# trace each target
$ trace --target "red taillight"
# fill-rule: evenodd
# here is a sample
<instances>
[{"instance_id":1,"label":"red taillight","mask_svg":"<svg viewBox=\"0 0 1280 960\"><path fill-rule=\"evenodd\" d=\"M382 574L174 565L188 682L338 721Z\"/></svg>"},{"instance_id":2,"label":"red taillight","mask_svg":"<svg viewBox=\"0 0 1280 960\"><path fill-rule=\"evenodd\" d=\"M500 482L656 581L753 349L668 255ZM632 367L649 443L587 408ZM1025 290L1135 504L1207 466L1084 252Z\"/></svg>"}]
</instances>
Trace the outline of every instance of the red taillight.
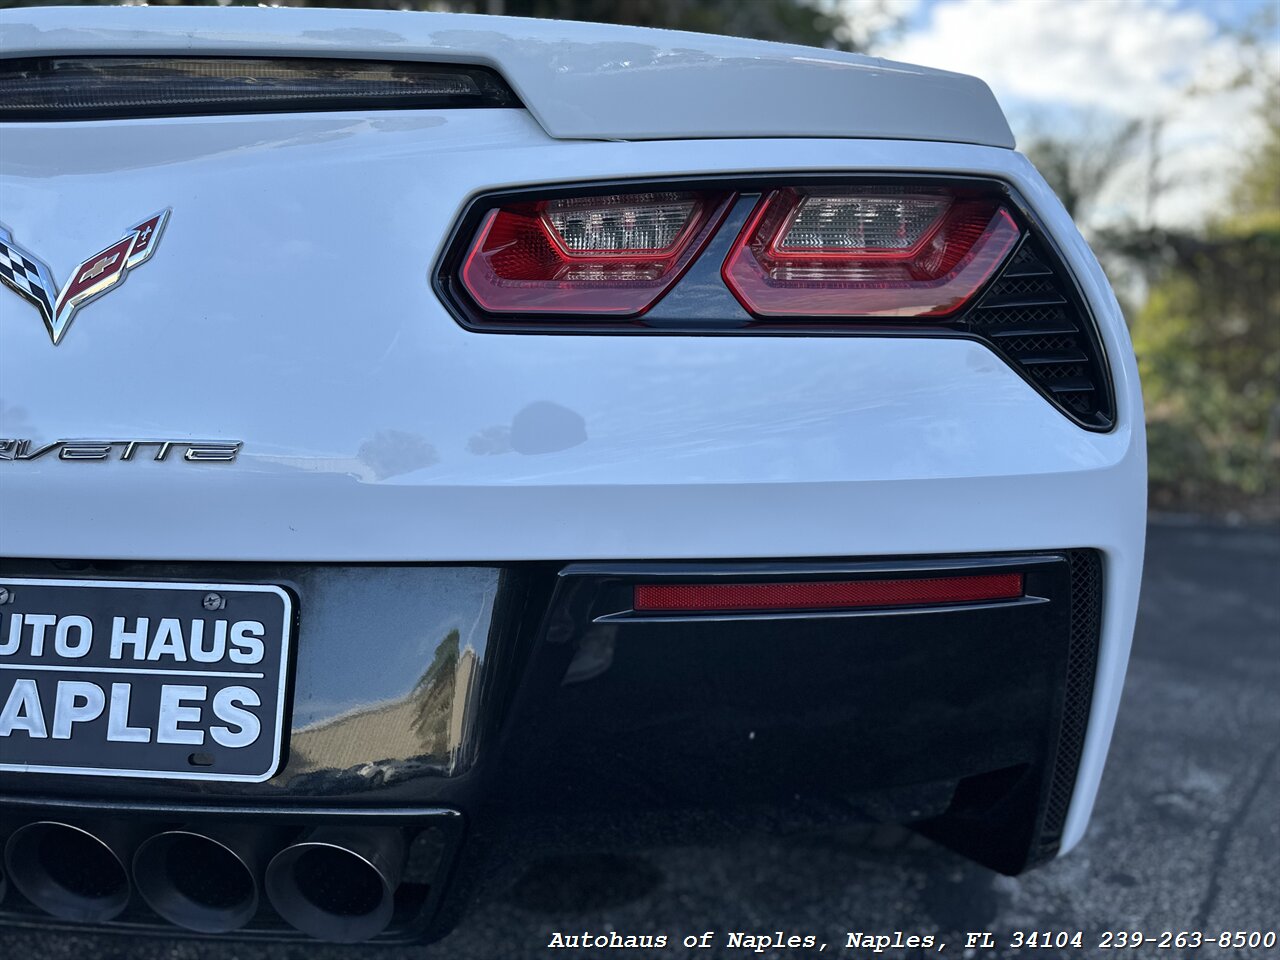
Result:
<instances>
[{"instance_id":1,"label":"red taillight","mask_svg":"<svg viewBox=\"0 0 1280 960\"><path fill-rule=\"evenodd\" d=\"M460 273L463 286L480 307L490 313L538 313L639 315L653 305L681 275L721 220L729 202L725 195L688 192L607 195L509 204L487 213L464 260Z\"/></svg>"},{"instance_id":2,"label":"red taillight","mask_svg":"<svg viewBox=\"0 0 1280 960\"><path fill-rule=\"evenodd\" d=\"M1020 598L1023 594L1023 574L1012 573L938 578L805 582L638 585L634 587L633 608L639 612L703 612L809 610L930 605Z\"/></svg>"},{"instance_id":3,"label":"red taillight","mask_svg":"<svg viewBox=\"0 0 1280 960\"><path fill-rule=\"evenodd\" d=\"M756 316L889 317L933 317L951 314L963 306L995 272L1018 241L1019 228L997 199L921 189L866 186L839 188L790 188L773 191L763 198L739 235L723 266L723 279L744 307Z\"/></svg>"}]
</instances>

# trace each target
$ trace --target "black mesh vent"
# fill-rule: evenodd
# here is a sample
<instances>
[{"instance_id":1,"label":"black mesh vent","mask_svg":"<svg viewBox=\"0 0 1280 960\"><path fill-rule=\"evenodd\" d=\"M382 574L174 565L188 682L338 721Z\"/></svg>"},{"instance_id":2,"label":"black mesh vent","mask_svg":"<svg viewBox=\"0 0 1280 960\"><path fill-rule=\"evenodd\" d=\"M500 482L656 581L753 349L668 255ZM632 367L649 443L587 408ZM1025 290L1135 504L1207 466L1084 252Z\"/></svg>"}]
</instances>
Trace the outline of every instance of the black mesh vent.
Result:
<instances>
[{"instance_id":1,"label":"black mesh vent","mask_svg":"<svg viewBox=\"0 0 1280 960\"><path fill-rule=\"evenodd\" d=\"M1020 297L1055 298L1059 295L1052 277L1024 277L1016 275L1010 275L1010 271L1006 271L1004 276L997 283L1001 297L1010 299Z\"/></svg>"},{"instance_id":2,"label":"black mesh vent","mask_svg":"<svg viewBox=\"0 0 1280 960\"><path fill-rule=\"evenodd\" d=\"M1016 268L1031 265L1038 267L1042 266L1036 259L1028 247L1025 245L1016 252L1009 265L1010 268Z\"/></svg>"},{"instance_id":3,"label":"black mesh vent","mask_svg":"<svg viewBox=\"0 0 1280 960\"><path fill-rule=\"evenodd\" d=\"M1051 383L1079 378L1087 373L1087 365L1079 363L1054 363L1045 365L1038 365L1030 368L1032 373L1042 382Z\"/></svg>"},{"instance_id":4,"label":"black mesh vent","mask_svg":"<svg viewBox=\"0 0 1280 960\"><path fill-rule=\"evenodd\" d=\"M1011 353L1050 353L1070 350L1076 348L1077 342L1073 336L1067 335L1047 335L1014 336L1002 341L1002 348Z\"/></svg>"},{"instance_id":5,"label":"black mesh vent","mask_svg":"<svg viewBox=\"0 0 1280 960\"><path fill-rule=\"evenodd\" d=\"M1102 591L1102 571L1099 553L1094 550L1075 550L1068 553L1071 581L1070 632L1059 742L1041 829L1032 860L1043 861L1056 856L1075 783L1091 706L1101 625Z\"/></svg>"},{"instance_id":6,"label":"black mesh vent","mask_svg":"<svg viewBox=\"0 0 1280 960\"><path fill-rule=\"evenodd\" d=\"M1067 391L1057 395L1057 400L1066 407L1082 417L1088 416L1093 407L1093 402L1090 392Z\"/></svg>"},{"instance_id":7,"label":"black mesh vent","mask_svg":"<svg viewBox=\"0 0 1280 960\"><path fill-rule=\"evenodd\" d=\"M1095 429L1109 429L1113 422L1112 401L1099 344L1091 322L1037 240L1028 238L963 322L968 331L985 339L1051 401L1079 424Z\"/></svg>"},{"instance_id":8,"label":"black mesh vent","mask_svg":"<svg viewBox=\"0 0 1280 960\"><path fill-rule=\"evenodd\" d=\"M985 308L981 318L983 329L994 335L1006 335L1015 334L1024 329L1069 332L1075 331L1075 325L1068 318L1066 310L1061 305L1004 308L992 307Z\"/></svg>"}]
</instances>

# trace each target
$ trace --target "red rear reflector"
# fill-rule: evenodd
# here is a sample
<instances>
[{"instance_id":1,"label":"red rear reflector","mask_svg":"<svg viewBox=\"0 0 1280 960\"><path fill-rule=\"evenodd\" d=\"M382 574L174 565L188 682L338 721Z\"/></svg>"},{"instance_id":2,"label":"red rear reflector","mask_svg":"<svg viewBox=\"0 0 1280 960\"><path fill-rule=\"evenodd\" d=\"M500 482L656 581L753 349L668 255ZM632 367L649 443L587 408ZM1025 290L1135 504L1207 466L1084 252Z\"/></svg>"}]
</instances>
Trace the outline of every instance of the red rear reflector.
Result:
<instances>
[{"instance_id":1,"label":"red rear reflector","mask_svg":"<svg viewBox=\"0 0 1280 960\"><path fill-rule=\"evenodd\" d=\"M651 307L680 276L723 217L728 205L726 196L689 192L657 192L583 197L510 204L487 213L463 263L460 276L463 286L482 309L492 313L538 313L638 315Z\"/></svg>"},{"instance_id":2,"label":"red rear reflector","mask_svg":"<svg viewBox=\"0 0 1280 960\"><path fill-rule=\"evenodd\" d=\"M633 608L637 611L694 612L796 610L820 610L888 606L908 606L1019 598L1023 595L1023 574L1012 573L939 578L813 582L641 585L634 586Z\"/></svg>"},{"instance_id":3,"label":"red rear reflector","mask_svg":"<svg viewBox=\"0 0 1280 960\"><path fill-rule=\"evenodd\" d=\"M1021 236L1018 227L998 199L918 188L872 187L790 188L772 191L762 200L739 235L722 269L724 280L744 307L757 316L930 317L951 314L966 304L999 267Z\"/></svg>"}]
</instances>

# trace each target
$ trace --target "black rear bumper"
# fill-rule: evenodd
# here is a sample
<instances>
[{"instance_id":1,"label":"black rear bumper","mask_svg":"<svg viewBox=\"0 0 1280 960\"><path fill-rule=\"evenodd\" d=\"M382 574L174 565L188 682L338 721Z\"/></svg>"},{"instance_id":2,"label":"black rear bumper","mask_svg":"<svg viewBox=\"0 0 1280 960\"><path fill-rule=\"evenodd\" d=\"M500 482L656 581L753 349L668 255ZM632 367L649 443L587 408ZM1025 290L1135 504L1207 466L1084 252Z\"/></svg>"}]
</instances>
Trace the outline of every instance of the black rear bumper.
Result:
<instances>
[{"instance_id":1,"label":"black rear bumper","mask_svg":"<svg viewBox=\"0 0 1280 960\"><path fill-rule=\"evenodd\" d=\"M1098 555L1090 550L1062 554L833 564L578 564L563 569L540 641L534 646L504 732L493 796L514 812L685 810L737 806L786 810L800 800L825 800L880 819L917 822L930 834L994 869L1013 874L1056 853L1078 763L1096 662L1101 580ZM1009 572L1023 573L1026 594L1020 599L931 607L804 613L649 615L629 609L634 583L850 578Z\"/></svg>"},{"instance_id":2,"label":"black rear bumper","mask_svg":"<svg viewBox=\"0 0 1280 960\"><path fill-rule=\"evenodd\" d=\"M667 839L691 823L772 823L852 816L904 822L993 869L1014 874L1056 854L1083 744L1096 666L1103 576L1097 551L1074 550L1016 555L813 562L615 563L454 567L0 561L0 575L276 583L298 597L299 622L292 681L290 754L282 773L264 784L128 780L0 773L0 833L75 805L79 816L156 826L181 822L192 808L223 807L244 820L261 819L273 807L296 813L287 830L326 815L381 811L447 847L419 881L425 888L382 939L399 940L440 935L483 868L486 846L521 824L604 824L589 842L610 848ZM914 578L1005 572L1024 576L1023 597L927 607L782 613L644 614L631 609L636 583ZM174 932L138 903L119 920L133 931ZM11 889L0 907L0 921L38 922L36 912ZM286 936L267 908L237 936Z\"/></svg>"}]
</instances>

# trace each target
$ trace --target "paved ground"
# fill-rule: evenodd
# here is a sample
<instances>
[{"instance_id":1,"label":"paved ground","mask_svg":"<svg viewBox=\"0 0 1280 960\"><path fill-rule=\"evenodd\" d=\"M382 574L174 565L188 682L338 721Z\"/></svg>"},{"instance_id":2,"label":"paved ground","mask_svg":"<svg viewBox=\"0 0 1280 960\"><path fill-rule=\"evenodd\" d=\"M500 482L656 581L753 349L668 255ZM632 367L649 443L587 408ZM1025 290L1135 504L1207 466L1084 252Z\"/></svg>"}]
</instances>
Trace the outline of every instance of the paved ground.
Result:
<instances>
[{"instance_id":1,"label":"paved ground","mask_svg":"<svg viewBox=\"0 0 1280 960\"><path fill-rule=\"evenodd\" d=\"M431 949L359 951L319 946L272 948L0 932L0 958L114 958L229 960L327 960L368 956L397 960L577 956L576 950L546 951L552 931L667 933L676 947L645 953L657 957L685 957L680 938L706 930L811 933L830 945L824 956L869 958L871 952L843 950L847 930L934 934L949 945L945 956L963 957L961 932L990 929L1005 941L1013 930L1084 930L1092 949L981 952L978 957L1098 956L1096 938L1102 930L1280 930L1280 528L1228 528L1161 522L1152 526L1142 610L1120 719L1090 834L1071 856L1017 879L1001 878L907 834L885 829L744 841L728 847L660 849L638 858L578 857L541 863L505 890L494 890L451 937ZM1117 956L1275 956L1279 951L1158 951L1151 947ZM700 949L699 957L762 954ZM636 956L637 952L599 950L589 957ZM921 956L920 951L887 951L880 956ZM766 956L819 956L810 950Z\"/></svg>"}]
</instances>

